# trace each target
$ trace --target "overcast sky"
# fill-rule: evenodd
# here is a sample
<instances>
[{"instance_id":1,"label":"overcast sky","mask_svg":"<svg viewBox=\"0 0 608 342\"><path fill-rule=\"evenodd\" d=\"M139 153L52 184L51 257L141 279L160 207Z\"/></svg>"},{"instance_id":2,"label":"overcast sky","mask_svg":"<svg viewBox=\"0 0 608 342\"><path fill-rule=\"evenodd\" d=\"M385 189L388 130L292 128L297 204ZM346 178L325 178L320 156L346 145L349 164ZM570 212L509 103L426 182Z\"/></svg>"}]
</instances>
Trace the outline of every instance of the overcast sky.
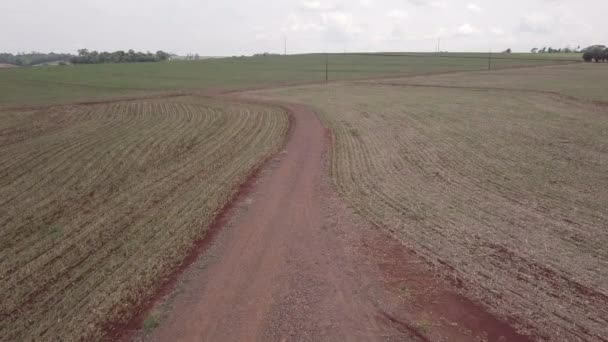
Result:
<instances>
[{"instance_id":1,"label":"overcast sky","mask_svg":"<svg viewBox=\"0 0 608 342\"><path fill-rule=\"evenodd\" d=\"M250 54L260 52L282 52L285 35L289 53L336 51L435 51L439 36L443 51L500 51L509 47L516 51L528 51L533 47L551 46L559 47L608 43L606 20L608 1L588 0L378 0L147 0L0 0L0 52L44 51L73 52L80 48L95 50L164 50L180 54L195 53L212 56Z\"/></svg>"}]
</instances>

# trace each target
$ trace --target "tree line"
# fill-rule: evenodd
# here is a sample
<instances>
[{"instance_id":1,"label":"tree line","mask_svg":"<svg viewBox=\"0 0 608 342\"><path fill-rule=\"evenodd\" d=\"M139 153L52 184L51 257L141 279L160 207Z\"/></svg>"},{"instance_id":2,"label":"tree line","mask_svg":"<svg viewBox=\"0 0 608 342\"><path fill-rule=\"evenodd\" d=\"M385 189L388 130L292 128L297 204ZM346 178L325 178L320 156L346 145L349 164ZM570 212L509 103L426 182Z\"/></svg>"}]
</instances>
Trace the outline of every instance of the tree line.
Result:
<instances>
[{"instance_id":1,"label":"tree line","mask_svg":"<svg viewBox=\"0 0 608 342\"><path fill-rule=\"evenodd\" d=\"M69 62L75 64L89 64L112 63L154 62L158 62L168 60L172 55L163 51L157 51L156 53L146 52L137 52L133 50L124 51L106 52L90 51L86 49L79 49L77 55L66 53L45 53L35 52L14 54L8 53L0 53L0 63L12 64L19 66L32 66L41 64L58 62L62 64Z\"/></svg>"},{"instance_id":2,"label":"tree line","mask_svg":"<svg viewBox=\"0 0 608 342\"><path fill-rule=\"evenodd\" d=\"M531 49L530 53L579 53L581 52L581 48L582 47L578 46L575 48L567 47L563 48L559 48L547 47L539 48L535 47Z\"/></svg>"},{"instance_id":3,"label":"tree line","mask_svg":"<svg viewBox=\"0 0 608 342\"><path fill-rule=\"evenodd\" d=\"M587 48L583 51L583 55L582 57L585 62L589 62L593 61L597 62L604 61L608 61L608 48L604 45L594 45Z\"/></svg>"},{"instance_id":4,"label":"tree line","mask_svg":"<svg viewBox=\"0 0 608 342\"><path fill-rule=\"evenodd\" d=\"M137 52L133 50L124 51L106 52L90 51L86 49L80 49L77 56L70 57L69 61L74 64L90 64L113 63L123 63L146 62L158 62L167 60L172 56L168 53L160 50L155 53L147 52Z\"/></svg>"},{"instance_id":5,"label":"tree line","mask_svg":"<svg viewBox=\"0 0 608 342\"><path fill-rule=\"evenodd\" d=\"M11 64L21 66L30 66L47 63L67 61L74 56L70 54L58 53L49 53L31 52L29 53L21 53L17 54L5 53L0 53L0 63Z\"/></svg>"}]
</instances>

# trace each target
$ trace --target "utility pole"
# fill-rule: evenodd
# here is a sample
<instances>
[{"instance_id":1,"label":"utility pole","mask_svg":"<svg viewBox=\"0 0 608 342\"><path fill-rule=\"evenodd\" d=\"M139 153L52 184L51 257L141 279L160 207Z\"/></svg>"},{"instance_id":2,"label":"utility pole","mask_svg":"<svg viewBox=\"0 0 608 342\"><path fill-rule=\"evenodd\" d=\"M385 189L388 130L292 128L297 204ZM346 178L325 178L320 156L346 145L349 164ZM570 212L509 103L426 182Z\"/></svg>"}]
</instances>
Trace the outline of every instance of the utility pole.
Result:
<instances>
[{"instance_id":1,"label":"utility pole","mask_svg":"<svg viewBox=\"0 0 608 342\"><path fill-rule=\"evenodd\" d=\"M325 60L325 82L328 83L328 53L326 53L325 56L326 57Z\"/></svg>"},{"instance_id":2,"label":"utility pole","mask_svg":"<svg viewBox=\"0 0 608 342\"><path fill-rule=\"evenodd\" d=\"M440 46L441 42L441 38L439 37L438 36L437 51L439 54L441 51Z\"/></svg>"},{"instance_id":3,"label":"utility pole","mask_svg":"<svg viewBox=\"0 0 608 342\"><path fill-rule=\"evenodd\" d=\"M488 60L488 70L491 70L492 62L492 50L489 51Z\"/></svg>"},{"instance_id":4,"label":"utility pole","mask_svg":"<svg viewBox=\"0 0 608 342\"><path fill-rule=\"evenodd\" d=\"M284 39L284 54L286 57L287 53L287 37L285 34Z\"/></svg>"}]
</instances>

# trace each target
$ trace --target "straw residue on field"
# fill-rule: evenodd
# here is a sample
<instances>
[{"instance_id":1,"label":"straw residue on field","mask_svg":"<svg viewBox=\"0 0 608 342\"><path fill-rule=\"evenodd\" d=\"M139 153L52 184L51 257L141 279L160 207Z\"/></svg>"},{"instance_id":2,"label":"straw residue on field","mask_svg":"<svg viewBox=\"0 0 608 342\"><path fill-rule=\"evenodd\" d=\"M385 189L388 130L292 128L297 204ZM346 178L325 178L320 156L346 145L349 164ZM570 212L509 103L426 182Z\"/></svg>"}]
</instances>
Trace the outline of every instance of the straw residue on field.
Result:
<instances>
[{"instance_id":1,"label":"straw residue on field","mask_svg":"<svg viewBox=\"0 0 608 342\"><path fill-rule=\"evenodd\" d=\"M604 341L608 333L608 203L608 122L606 108L547 94L438 88L395 87L380 85L337 84L326 86L311 86L259 93L268 97L295 100L314 105L334 134L332 173L337 189L353 208L376 225L388 230L433 263L438 270L463 286L465 291L495 312L542 339L561 341Z\"/></svg>"},{"instance_id":2,"label":"straw residue on field","mask_svg":"<svg viewBox=\"0 0 608 342\"><path fill-rule=\"evenodd\" d=\"M133 309L152 294L189 251L195 241L203 236L210 223L256 166L280 147L288 131L288 116L283 110L259 105L248 105L193 98L122 102L82 106L67 106L20 112L0 112L0 298L0 341L50 340L94 340L102 337L106 323L127 320Z\"/></svg>"},{"instance_id":3,"label":"straw residue on field","mask_svg":"<svg viewBox=\"0 0 608 342\"><path fill-rule=\"evenodd\" d=\"M513 91L557 93L565 96L608 103L608 69L605 64L585 63L581 64L558 65L516 69L454 73L428 76L416 76L412 77L377 80L371 82L411 85L409 86L426 86L474 88L481 89L499 89Z\"/></svg>"}]
</instances>

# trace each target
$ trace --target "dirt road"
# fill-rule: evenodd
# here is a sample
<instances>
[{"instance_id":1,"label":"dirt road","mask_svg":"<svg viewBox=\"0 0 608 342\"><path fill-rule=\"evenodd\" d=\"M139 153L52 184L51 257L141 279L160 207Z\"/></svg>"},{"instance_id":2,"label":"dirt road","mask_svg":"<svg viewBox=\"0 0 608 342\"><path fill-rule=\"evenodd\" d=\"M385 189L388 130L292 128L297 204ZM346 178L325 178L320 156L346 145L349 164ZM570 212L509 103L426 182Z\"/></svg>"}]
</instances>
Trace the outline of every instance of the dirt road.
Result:
<instances>
[{"instance_id":1,"label":"dirt road","mask_svg":"<svg viewBox=\"0 0 608 342\"><path fill-rule=\"evenodd\" d=\"M527 341L511 328L453 292L448 285L435 278L419 258L379 230L369 226L348 209L333 191L328 179L326 156L331 137L318 120L315 114L303 106L288 105L293 117L293 127L284 151L269 163L227 213L228 218L202 257L190 267L175 291L161 306L165 307L159 326L150 333L136 335L135 339L158 341L441 341L471 341L479 337L491 341Z\"/></svg>"}]
</instances>

